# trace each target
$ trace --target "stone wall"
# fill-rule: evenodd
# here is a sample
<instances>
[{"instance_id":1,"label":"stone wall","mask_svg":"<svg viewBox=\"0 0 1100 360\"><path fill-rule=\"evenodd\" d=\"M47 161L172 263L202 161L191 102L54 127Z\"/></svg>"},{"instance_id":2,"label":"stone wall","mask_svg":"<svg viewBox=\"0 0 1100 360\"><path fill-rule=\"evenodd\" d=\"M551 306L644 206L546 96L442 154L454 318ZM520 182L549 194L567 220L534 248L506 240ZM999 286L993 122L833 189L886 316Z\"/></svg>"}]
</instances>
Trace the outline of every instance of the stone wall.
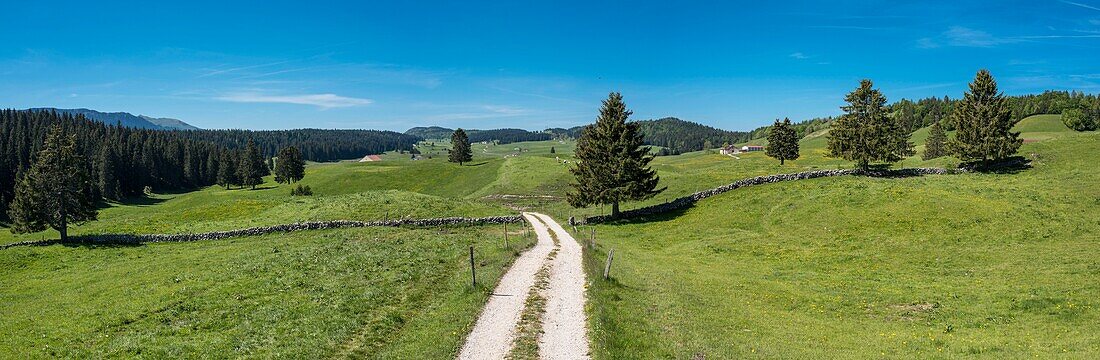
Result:
<instances>
[{"instance_id":1,"label":"stone wall","mask_svg":"<svg viewBox=\"0 0 1100 360\"><path fill-rule=\"evenodd\" d=\"M395 227L401 226L426 227L515 223L524 221L520 215L472 218L455 217L441 218L417 219L404 219L377 221L365 221L339 220L306 222L256 227L234 230L199 233L171 234L98 234L74 236L67 242L86 244L137 244L155 242L183 242L211 240L299 231L357 227L378 227L382 226ZM29 241L0 245L0 249L4 249L17 246L42 246L62 243L59 239Z\"/></svg>"},{"instance_id":2,"label":"stone wall","mask_svg":"<svg viewBox=\"0 0 1100 360\"><path fill-rule=\"evenodd\" d=\"M787 174L767 175L744 179L715 188L701 191L664 203L621 212L618 219L627 219L636 217L663 213L689 207L699 200L714 196L736 189L749 186L781 182L836 176L853 175L877 177L905 177L962 172L966 170L950 170L939 168L909 168L905 169L883 170L840 169L834 170L821 170ZM585 218L584 223L592 224L605 222L614 219L609 215L599 215Z\"/></svg>"}]
</instances>

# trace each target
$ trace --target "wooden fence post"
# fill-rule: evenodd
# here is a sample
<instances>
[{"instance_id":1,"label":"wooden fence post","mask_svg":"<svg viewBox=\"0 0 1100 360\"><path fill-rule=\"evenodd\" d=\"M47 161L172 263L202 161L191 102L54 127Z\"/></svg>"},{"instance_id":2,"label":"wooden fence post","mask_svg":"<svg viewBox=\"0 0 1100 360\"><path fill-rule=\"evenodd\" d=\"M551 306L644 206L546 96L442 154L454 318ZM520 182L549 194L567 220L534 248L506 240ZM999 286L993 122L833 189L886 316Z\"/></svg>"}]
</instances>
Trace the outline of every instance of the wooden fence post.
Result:
<instances>
[{"instance_id":1,"label":"wooden fence post","mask_svg":"<svg viewBox=\"0 0 1100 360\"><path fill-rule=\"evenodd\" d=\"M505 246L507 249L508 245L508 233L507 222L505 222L504 225L504 240Z\"/></svg>"},{"instance_id":2,"label":"wooden fence post","mask_svg":"<svg viewBox=\"0 0 1100 360\"><path fill-rule=\"evenodd\" d=\"M591 228L590 245L593 249L596 247L596 230L593 226L593 228Z\"/></svg>"},{"instance_id":3,"label":"wooden fence post","mask_svg":"<svg viewBox=\"0 0 1100 360\"><path fill-rule=\"evenodd\" d=\"M472 288L476 288L476 271L474 257L474 247L470 245L469 250L470 259L471 273L471 284ZM606 278L606 272L605 275Z\"/></svg>"},{"instance_id":4,"label":"wooden fence post","mask_svg":"<svg viewBox=\"0 0 1100 360\"><path fill-rule=\"evenodd\" d=\"M609 278L612 263L613 259L614 250L610 249L608 253L608 256L606 262L604 274L604 278L605 280Z\"/></svg>"}]
</instances>

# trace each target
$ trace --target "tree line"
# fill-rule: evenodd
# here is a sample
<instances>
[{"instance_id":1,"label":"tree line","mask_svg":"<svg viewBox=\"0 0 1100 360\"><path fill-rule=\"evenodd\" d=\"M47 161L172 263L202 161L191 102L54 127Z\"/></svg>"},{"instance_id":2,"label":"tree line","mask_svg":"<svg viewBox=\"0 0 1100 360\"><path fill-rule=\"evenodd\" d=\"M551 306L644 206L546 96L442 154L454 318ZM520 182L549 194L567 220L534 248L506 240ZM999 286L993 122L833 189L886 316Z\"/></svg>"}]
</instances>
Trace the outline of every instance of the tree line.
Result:
<instances>
[{"instance_id":1,"label":"tree line","mask_svg":"<svg viewBox=\"0 0 1100 360\"><path fill-rule=\"evenodd\" d=\"M143 195L147 190L164 191L188 190L211 185L255 187L274 168L278 182L294 182L304 177L304 161L359 157L364 154L412 145L414 137L388 132L334 130L330 135L321 130L256 131L228 130L168 131L132 128L105 124L76 115L34 110L0 110L0 221L9 221L10 206L16 195L17 186L30 170L44 149L49 132L55 127L63 139L73 138L72 152L80 158L74 170L87 175L87 182L83 184L88 201L95 203L101 199L116 200ZM332 139L336 144L321 145L327 139ZM275 156L284 157L287 161L277 161ZM254 134L256 139L245 137ZM271 141L277 146L262 142Z\"/></svg>"}]
</instances>

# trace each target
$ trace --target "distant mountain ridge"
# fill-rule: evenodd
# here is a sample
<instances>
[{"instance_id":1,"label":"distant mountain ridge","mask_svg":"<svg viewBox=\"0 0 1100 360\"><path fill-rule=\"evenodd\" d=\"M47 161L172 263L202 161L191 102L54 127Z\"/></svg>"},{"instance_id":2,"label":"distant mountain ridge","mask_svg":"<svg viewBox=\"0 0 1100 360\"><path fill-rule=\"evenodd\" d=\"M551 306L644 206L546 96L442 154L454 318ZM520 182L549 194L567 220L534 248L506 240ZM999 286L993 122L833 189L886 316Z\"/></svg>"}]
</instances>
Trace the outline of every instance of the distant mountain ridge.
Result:
<instances>
[{"instance_id":1,"label":"distant mountain ridge","mask_svg":"<svg viewBox=\"0 0 1100 360\"><path fill-rule=\"evenodd\" d=\"M200 128L196 127L185 122L181 120L172 118L155 118L144 115L137 115L141 118L163 128L167 128L175 130L201 130Z\"/></svg>"},{"instance_id":2,"label":"distant mountain ridge","mask_svg":"<svg viewBox=\"0 0 1100 360\"><path fill-rule=\"evenodd\" d=\"M125 112L102 112L85 108L71 109L47 108L32 108L27 110L38 110L53 111L60 114L81 115L90 120L101 122L110 125L120 124L126 127L159 130L198 130L200 129L177 119L167 118L155 118L143 115L135 115Z\"/></svg>"}]
</instances>

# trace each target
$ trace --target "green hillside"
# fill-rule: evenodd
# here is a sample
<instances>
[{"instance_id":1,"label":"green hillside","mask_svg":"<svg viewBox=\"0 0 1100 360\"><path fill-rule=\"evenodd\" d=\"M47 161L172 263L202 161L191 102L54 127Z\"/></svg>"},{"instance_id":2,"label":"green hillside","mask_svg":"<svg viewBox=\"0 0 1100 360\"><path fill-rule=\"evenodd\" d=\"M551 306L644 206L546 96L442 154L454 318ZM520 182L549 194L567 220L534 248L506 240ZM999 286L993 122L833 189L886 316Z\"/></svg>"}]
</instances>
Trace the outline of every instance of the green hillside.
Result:
<instances>
[{"instance_id":1,"label":"green hillside","mask_svg":"<svg viewBox=\"0 0 1100 360\"><path fill-rule=\"evenodd\" d=\"M607 250L615 249L614 282L597 282L590 290L596 358L618 358L625 354L648 354L653 357L688 358L702 354L709 358L774 358L957 357L978 355L984 357L1094 357L1100 354L1100 341L1090 329L1100 321L1100 289L1095 256L1100 250L1100 174L1090 165L1100 153L1100 133L1064 133L1041 142L1025 144L1020 153L1034 157L1034 168L1016 174L973 174L894 179L848 177L819 179L746 188L700 202L692 209L646 221L597 226L599 248L590 255L590 276L599 276ZM1021 123L1048 131L1049 116Z\"/></svg>"}]
</instances>

